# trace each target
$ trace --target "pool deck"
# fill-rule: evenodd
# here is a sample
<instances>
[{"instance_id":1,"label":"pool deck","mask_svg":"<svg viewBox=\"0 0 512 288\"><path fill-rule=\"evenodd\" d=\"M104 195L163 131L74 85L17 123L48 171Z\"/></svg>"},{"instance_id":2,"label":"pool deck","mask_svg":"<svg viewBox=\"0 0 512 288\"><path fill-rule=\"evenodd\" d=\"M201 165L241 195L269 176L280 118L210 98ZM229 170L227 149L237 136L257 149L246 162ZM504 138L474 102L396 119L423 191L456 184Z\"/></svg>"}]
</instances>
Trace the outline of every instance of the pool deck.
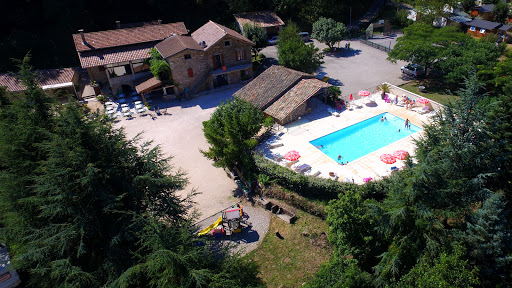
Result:
<instances>
[{"instance_id":1,"label":"pool deck","mask_svg":"<svg viewBox=\"0 0 512 288\"><path fill-rule=\"evenodd\" d=\"M298 164L309 164L312 168L309 173L321 172L317 177L329 178L329 172L334 172L338 177L338 181L349 181L360 184L364 183L364 178L370 177L378 179L389 175L393 166L400 167L404 166L404 161L398 160L393 164L385 164L380 159L380 155L387 153L391 154L397 150L406 150L411 156L415 156L415 145L413 140L421 137L423 130L406 137L355 160L346 165L341 165L308 142L382 113L387 112L403 119L408 119L413 124L421 128L430 121L431 114L420 114L401 106L392 105L381 100L379 95L373 95L374 104L361 104L362 108L356 108L352 110L343 110L338 118L327 112L327 106L320 102L313 112L292 123L287 124L284 129L274 132L273 136L258 148L270 159L275 155L283 155L291 150L297 150L301 155ZM282 143L283 147L269 148L275 143ZM362 98L363 103L370 102Z\"/></svg>"}]
</instances>

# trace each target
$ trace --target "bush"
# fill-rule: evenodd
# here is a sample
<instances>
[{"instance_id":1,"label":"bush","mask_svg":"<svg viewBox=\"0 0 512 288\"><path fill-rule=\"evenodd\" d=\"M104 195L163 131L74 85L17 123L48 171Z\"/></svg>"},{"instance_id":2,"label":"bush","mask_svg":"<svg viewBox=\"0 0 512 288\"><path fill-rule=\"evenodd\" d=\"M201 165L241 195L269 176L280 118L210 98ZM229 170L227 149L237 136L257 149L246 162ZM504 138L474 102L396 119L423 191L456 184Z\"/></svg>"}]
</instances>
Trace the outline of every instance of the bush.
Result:
<instances>
[{"instance_id":1,"label":"bush","mask_svg":"<svg viewBox=\"0 0 512 288\"><path fill-rule=\"evenodd\" d=\"M272 162L260 155L254 153L254 162L259 173L262 173L267 175L278 184L309 199L316 199L325 200L336 199L338 194L350 190L358 189L359 185L351 183L341 182L299 174L287 168L281 166ZM368 194L372 194L374 193L373 189L369 189Z\"/></svg>"}]
</instances>

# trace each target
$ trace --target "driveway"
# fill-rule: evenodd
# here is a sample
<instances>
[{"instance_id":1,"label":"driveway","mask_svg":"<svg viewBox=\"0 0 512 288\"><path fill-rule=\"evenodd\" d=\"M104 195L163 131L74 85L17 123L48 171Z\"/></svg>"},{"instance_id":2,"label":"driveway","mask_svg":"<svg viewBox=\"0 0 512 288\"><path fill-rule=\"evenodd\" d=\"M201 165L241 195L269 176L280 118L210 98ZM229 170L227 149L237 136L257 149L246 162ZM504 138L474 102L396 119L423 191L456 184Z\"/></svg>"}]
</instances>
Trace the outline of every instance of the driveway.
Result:
<instances>
[{"instance_id":1,"label":"driveway","mask_svg":"<svg viewBox=\"0 0 512 288\"><path fill-rule=\"evenodd\" d=\"M233 93L242 86L236 85L220 91L216 91L188 100L182 101L156 102L153 104L162 109L167 108L168 115L157 116L154 120L149 116L136 115L132 120L122 119L114 125L124 128L127 138L131 139L142 132L141 141L153 141L153 145L158 144L166 157L172 156L171 164L174 165L173 170L180 168L186 171L190 184L178 195L185 196L194 189L201 193L193 199L197 204L193 206L202 214L197 220L204 219L228 206L235 204L239 200L233 196L237 187L233 180L227 177L223 169L212 166L213 162L207 159L200 153L200 149L206 150L208 146L202 130L202 122L208 120L219 104L223 101L231 98Z\"/></svg>"},{"instance_id":2,"label":"driveway","mask_svg":"<svg viewBox=\"0 0 512 288\"><path fill-rule=\"evenodd\" d=\"M356 39L340 42L339 47L344 47L346 43L350 43L350 50L340 49L334 53L324 53L324 62L317 72L326 73L330 78L329 83L333 85L339 86L342 92L342 97L348 100L350 94L353 94L356 99L357 92L361 90L368 90L372 91L377 86L384 82L388 82L395 85L400 85L409 81L410 78L402 75L400 67L407 63L403 61L397 61L397 63L393 63L387 60L387 53L363 44ZM269 46L262 50L262 53L269 58L268 62L277 64L277 46ZM313 39L314 45L321 49L326 48L327 46Z\"/></svg>"}]
</instances>

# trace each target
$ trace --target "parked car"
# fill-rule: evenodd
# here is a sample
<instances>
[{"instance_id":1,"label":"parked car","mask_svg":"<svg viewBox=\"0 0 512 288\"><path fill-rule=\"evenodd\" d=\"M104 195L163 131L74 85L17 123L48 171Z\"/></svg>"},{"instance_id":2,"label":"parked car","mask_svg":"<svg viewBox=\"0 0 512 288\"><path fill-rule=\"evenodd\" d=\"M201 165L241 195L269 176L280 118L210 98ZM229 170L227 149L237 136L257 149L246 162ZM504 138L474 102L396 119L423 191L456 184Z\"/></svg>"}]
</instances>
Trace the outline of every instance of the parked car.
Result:
<instances>
[{"instance_id":1,"label":"parked car","mask_svg":"<svg viewBox=\"0 0 512 288\"><path fill-rule=\"evenodd\" d=\"M311 40L310 35L308 32L300 32L298 33L302 41L303 40L305 42L307 42Z\"/></svg>"},{"instance_id":2,"label":"parked car","mask_svg":"<svg viewBox=\"0 0 512 288\"><path fill-rule=\"evenodd\" d=\"M6 288L17 287L21 282L20 278L14 269L10 269L10 257L7 248L4 244L0 243L0 288Z\"/></svg>"},{"instance_id":3,"label":"parked car","mask_svg":"<svg viewBox=\"0 0 512 288\"><path fill-rule=\"evenodd\" d=\"M278 36L273 36L272 38L268 40L268 45L274 45L278 44L279 41Z\"/></svg>"},{"instance_id":4,"label":"parked car","mask_svg":"<svg viewBox=\"0 0 512 288\"><path fill-rule=\"evenodd\" d=\"M401 69L402 73L410 75L414 77L420 77L425 75L425 70L420 65L414 64L408 64L408 65L401 67Z\"/></svg>"}]
</instances>

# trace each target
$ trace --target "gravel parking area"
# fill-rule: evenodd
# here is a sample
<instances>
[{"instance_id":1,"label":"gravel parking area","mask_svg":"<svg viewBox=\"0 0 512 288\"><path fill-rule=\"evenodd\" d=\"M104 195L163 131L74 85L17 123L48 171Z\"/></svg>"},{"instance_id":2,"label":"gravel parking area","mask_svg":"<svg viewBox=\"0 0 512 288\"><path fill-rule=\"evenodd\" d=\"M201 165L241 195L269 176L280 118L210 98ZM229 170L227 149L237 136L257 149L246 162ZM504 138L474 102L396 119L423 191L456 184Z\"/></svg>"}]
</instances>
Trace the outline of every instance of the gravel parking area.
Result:
<instances>
[{"instance_id":1,"label":"gravel parking area","mask_svg":"<svg viewBox=\"0 0 512 288\"><path fill-rule=\"evenodd\" d=\"M231 251L234 253L240 253L243 255L257 248L268 231L270 223L270 216L269 212L262 208L248 204L244 205L242 202L242 206L244 213L244 219L252 224L252 226L247 228L242 229L241 233L234 234L230 236L226 236L221 238L212 238L224 242L221 244L232 246ZM207 227L216 221L221 214L221 211L203 220L196 224L199 231ZM204 236L208 238L212 236ZM221 210L223 211L228 208Z\"/></svg>"},{"instance_id":2,"label":"gravel parking area","mask_svg":"<svg viewBox=\"0 0 512 288\"><path fill-rule=\"evenodd\" d=\"M160 145L162 151L166 157L172 157L171 162L174 170L181 169L187 172L189 184L186 188L178 193L183 197L195 189L200 194L193 199L196 203L193 207L201 213L200 219L207 217L237 202L239 198L233 197L237 186L232 179L228 178L223 169L214 167L212 161L207 159L200 153L200 149L206 150L208 146L202 130L202 122L208 120L215 109L221 102L232 98L232 94L239 89L241 85L226 87L222 90L214 90L189 100L164 102L155 97L153 105L158 106L161 110L166 109L167 115L155 116L154 112L145 116L134 114L134 119L121 118L115 125L124 129L128 139L134 138L141 132L141 141L153 141L152 145Z\"/></svg>"}]
</instances>

